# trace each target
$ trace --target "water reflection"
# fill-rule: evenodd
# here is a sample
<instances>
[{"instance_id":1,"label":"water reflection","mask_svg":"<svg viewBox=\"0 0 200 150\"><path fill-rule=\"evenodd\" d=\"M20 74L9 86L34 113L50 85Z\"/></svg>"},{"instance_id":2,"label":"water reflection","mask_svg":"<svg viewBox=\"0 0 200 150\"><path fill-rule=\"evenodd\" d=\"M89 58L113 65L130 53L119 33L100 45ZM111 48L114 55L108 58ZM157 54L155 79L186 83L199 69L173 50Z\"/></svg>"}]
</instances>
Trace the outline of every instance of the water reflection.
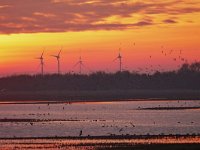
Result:
<instances>
[{"instance_id":1,"label":"water reflection","mask_svg":"<svg viewBox=\"0 0 200 150\"><path fill-rule=\"evenodd\" d=\"M165 135L174 134L172 135L181 134L200 134L200 102L198 101L126 101L122 102L107 102L73 103L72 104L66 103L55 103L51 104L45 103L37 104L0 104L0 137L53 137L57 136L58 137L62 136L66 137L71 136L106 136L129 135Z\"/></svg>"}]
</instances>

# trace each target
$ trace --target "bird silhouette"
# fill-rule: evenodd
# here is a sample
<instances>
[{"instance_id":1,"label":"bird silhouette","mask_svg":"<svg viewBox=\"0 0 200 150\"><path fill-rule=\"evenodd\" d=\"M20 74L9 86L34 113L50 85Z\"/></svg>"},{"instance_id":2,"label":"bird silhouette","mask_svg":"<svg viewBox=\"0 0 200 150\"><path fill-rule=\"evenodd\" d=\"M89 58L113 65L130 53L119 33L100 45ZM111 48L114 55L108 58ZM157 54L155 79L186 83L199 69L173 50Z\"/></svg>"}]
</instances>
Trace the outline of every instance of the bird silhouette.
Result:
<instances>
[{"instance_id":1,"label":"bird silhouette","mask_svg":"<svg viewBox=\"0 0 200 150\"><path fill-rule=\"evenodd\" d=\"M130 124L133 126L131 127L135 127L135 125L134 124L130 122Z\"/></svg>"},{"instance_id":2,"label":"bird silhouette","mask_svg":"<svg viewBox=\"0 0 200 150\"><path fill-rule=\"evenodd\" d=\"M120 132L124 129L122 128L118 131Z\"/></svg>"},{"instance_id":3,"label":"bird silhouette","mask_svg":"<svg viewBox=\"0 0 200 150\"><path fill-rule=\"evenodd\" d=\"M82 130L80 130L79 136L82 136Z\"/></svg>"}]
</instances>

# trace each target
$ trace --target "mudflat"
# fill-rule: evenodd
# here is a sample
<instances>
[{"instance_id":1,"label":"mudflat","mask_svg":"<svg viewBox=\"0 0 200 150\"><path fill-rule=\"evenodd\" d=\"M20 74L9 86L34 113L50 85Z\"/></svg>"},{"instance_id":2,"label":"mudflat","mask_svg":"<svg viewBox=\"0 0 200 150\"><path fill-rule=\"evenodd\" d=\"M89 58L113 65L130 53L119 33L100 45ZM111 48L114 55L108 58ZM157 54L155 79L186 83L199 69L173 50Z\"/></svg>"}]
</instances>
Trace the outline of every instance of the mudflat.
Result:
<instances>
[{"instance_id":1,"label":"mudflat","mask_svg":"<svg viewBox=\"0 0 200 150\"><path fill-rule=\"evenodd\" d=\"M114 137L111 136L107 137L75 137L67 138L63 137L45 138L34 138L4 139L0 139L0 149L5 150L9 150L18 149L22 150L27 149L34 149L32 150L41 149L62 149L81 150L79 149L86 150L102 150L106 149L111 150L132 150L130 149L139 150L143 149L141 150L151 149L155 150L164 149L164 150L171 149L179 149L196 150L200 148L200 136L146 136L124 137L120 136Z\"/></svg>"}]
</instances>

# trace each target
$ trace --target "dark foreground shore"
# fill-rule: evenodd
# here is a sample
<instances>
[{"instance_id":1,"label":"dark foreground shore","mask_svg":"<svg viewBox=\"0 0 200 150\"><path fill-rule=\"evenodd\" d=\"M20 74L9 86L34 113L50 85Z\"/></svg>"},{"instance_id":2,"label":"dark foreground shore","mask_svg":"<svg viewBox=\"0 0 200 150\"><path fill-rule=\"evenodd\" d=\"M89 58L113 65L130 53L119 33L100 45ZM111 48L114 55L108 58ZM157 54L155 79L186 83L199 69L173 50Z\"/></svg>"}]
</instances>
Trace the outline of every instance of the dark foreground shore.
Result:
<instances>
[{"instance_id":1,"label":"dark foreground shore","mask_svg":"<svg viewBox=\"0 0 200 150\"><path fill-rule=\"evenodd\" d=\"M164 100L200 100L200 91L198 90L110 90L108 91L4 91L0 93L0 101L23 101L30 100L57 101L69 101L73 102L78 101L111 101L135 99L150 99L157 100L155 99Z\"/></svg>"},{"instance_id":2,"label":"dark foreground shore","mask_svg":"<svg viewBox=\"0 0 200 150\"><path fill-rule=\"evenodd\" d=\"M34 150L39 149L56 149L85 150L133 150L131 149L138 150L173 150L199 150L200 148L200 136L138 136L136 137L97 137L65 138L30 138L22 139L24 138L14 139L0 139L0 149L2 150L6 150L21 149L19 150L30 149Z\"/></svg>"}]
</instances>

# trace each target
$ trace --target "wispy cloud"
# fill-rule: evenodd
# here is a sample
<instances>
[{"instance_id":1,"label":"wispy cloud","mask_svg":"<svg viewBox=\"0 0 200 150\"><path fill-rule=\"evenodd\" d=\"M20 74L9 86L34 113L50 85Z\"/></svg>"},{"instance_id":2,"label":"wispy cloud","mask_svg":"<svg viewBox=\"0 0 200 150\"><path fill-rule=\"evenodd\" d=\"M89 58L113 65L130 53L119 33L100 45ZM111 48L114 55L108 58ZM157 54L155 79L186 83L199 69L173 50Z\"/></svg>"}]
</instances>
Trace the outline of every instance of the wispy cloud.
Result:
<instances>
[{"instance_id":1,"label":"wispy cloud","mask_svg":"<svg viewBox=\"0 0 200 150\"><path fill-rule=\"evenodd\" d=\"M167 19L162 21L165 23L177 23L175 20L171 19Z\"/></svg>"},{"instance_id":2,"label":"wispy cloud","mask_svg":"<svg viewBox=\"0 0 200 150\"><path fill-rule=\"evenodd\" d=\"M168 0L164 1L160 0L155 0L151 1L147 0L142 1L122 0L55 0L0 0L0 33L4 34L21 33L53 32L79 31L92 30L122 30L147 26L158 24L158 22L154 22L154 19L148 20L142 19L142 16L147 16L161 14L165 14L167 17L171 15L176 16L176 15L192 13L196 12L200 12L200 3L196 0L192 2L188 2L187 0ZM159 22L160 24L171 23L177 23L178 21L166 18L163 21ZM113 20L109 22L109 23L104 20L113 16L118 16L119 20ZM135 18L134 15L140 15L140 18ZM128 18L129 21L124 21L122 20Z\"/></svg>"}]
</instances>

